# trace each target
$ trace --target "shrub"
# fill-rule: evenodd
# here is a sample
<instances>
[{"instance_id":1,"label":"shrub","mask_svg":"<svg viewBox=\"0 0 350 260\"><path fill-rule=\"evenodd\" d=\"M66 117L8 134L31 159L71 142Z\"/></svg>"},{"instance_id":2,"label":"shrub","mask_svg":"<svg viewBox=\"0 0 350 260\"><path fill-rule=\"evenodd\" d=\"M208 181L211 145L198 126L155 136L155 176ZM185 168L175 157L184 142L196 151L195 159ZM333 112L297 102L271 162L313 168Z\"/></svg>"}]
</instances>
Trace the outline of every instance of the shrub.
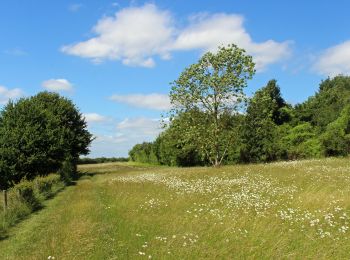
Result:
<instances>
[{"instance_id":1,"label":"shrub","mask_svg":"<svg viewBox=\"0 0 350 260\"><path fill-rule=\"evenodd\" d=\"M64 187L64 184L61 180L61 176L56 174L52 174L44 177L36 177L33 181L23 180L12 188L8 190L8 206L5 212L1 206L0 209L0 239L10 226L15 224L29 214L34 211L40 208L44 200L52 196Z\"/></svg>"},{"instance_id":2,"label":"shrub","mask_svg":"<svg viewBox=\"0 0 350 260\"><path fill-rule=\"evenodd\" d=\"M281 144L284 149L286 149L288 159L309 158L315 158L323 156L323 149L321 143L318 138L316 131L313 126L309 123L304 123L296 126L296 127L289 129L287 135L281 139Z\"/></svg>"},{"instance_id":3,"label":"shrub","mask_svg":"<svg viewBox=\"0 0 350 260\"><path fill-rule=\"evenodd\" d=\"M70 184L72 181L76 176L76 164L74 164L71 158L66 158L58 172L61 178L61 180L65 182L66 184Z\"/></svg>"},{"instance_id":4,"label":"shrub","mask_svg":"<svg viewBox=\"0 0 350 260\"><path fill-rule=\"evenodd\" d=\"M36 183L25 180L15 186L15 188L23 202L27 204L30 208L34 210L40 207L40 202L35 193L35 184Z\"/></svg>"},{"instance_id":5,"label":"shrub","mask_svg":"<svg viewBox=\"0 0 350 260\"><path fill-rule=\"evenodd\" d=\"M36 193L40 196L41 196L45 199L50 197L63 187L62 181L60 176L56 174L52 174L44 177L38 177L35 179Z\"/></svg>"}]
</instances>

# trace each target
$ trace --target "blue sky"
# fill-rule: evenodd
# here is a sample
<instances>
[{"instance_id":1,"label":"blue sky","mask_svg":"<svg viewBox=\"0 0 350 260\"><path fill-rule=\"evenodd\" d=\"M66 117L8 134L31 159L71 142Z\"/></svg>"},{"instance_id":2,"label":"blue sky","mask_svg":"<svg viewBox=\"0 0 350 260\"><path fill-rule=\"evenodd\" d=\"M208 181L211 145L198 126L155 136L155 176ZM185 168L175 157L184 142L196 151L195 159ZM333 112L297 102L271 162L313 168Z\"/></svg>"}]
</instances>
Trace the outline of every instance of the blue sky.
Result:
<instances>
[{"instance_id":1,"label":"blue sky","mask_svg":"<svg viewBox=\"0 0 350 260\"><path fill-rule=\"evenodd\" d=\"M299 103L315 93L321 80L333 75L350 73L350 30L349 1L288 1L215 1L76 1L33 1L2 0L0 4L0 102L1 106L11 99L33 95L44 90L56 91L73 100L87 119L91 132L97 137L91 148L91 157L106 156L126 156L129 149L136 143L153 140L159 132L159 120L169 106L167 96L170 89L169 83L177 78L185 67L197 61L204 52L214 50L221 44L234 43L248 51L256 61L258 71L246 90L246 94L250 95L272 78L276 78L285 99L293 104Z\"/></svg>"}]
</instances>

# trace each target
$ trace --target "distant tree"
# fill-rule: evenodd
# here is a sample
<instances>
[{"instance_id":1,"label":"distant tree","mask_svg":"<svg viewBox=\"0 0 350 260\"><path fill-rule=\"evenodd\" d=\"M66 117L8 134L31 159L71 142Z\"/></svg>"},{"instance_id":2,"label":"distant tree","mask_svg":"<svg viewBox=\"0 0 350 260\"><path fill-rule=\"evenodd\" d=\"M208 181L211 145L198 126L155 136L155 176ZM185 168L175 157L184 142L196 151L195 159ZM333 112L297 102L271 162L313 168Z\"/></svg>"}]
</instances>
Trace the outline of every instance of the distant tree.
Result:
<instances>
[{"instance_id":1,"label":"distant tree","mask_svg":"<svg viewBox=\"0 0 350 260\"><path fill-rule=\"evenodd\" d=\"M231 114L239 112L239 107L244 99L243 89L247 86L247 80L251 79L255 72L252 57L246 54L245 51L233 44L226 47L219 47L217 53L208 52L202 56L198 62L190 66L183 71L178 79L172 83L172 88L170 94L171 102L174 108L173 113L177 115L187 111L198 111L202 113L200 118L192 117L192 124L184 130L183 134L190 135L193 140L197 140L197 147L199 152L209 160L212 165L219 166L226 155L230 142L233 137L224 115Z\"/></svg>"},{"instance_id":2,"label":"distant tree","mask_svg":"<svg viewBox=\"0 0 350 260\"><path fill-rule=\"evenodd\" d=\"M156 155L154 146L152 142L144 142L141 144L136 144L129 152L129 156L132 161L144 163L156 164L158 163Z\"/></svg>"},{"instance_id":3,"label":"distant tree","mask_svg":"<svg viewBox=\"0 0 350 260\"><path fill-rule=\"evenodd\" d=\"M0 172L1 188L7 188L13 184L19 182L22 178L31 179L39 175L46 175L61 168L63 163L68 160L70 167L75 168L80 155L86 155L89 151L88 147L92 140L92 135L87 131L85 119L72 102L67 99L62 97L55 93L43 92L32 97L20 99L17 103L10 102L5 106L0 115Z\"/></svg>"},{"instance_id":4,"label":"distant tree","mask_svg":"<svg viewBox=\"0 0 350 260\"><path fill-rule=\"evenodd\" d=\"M78 163L79 164L96 164L100 163L117 162L128 162L129 160L129 158L123 157L112 157L108 158L104 157L93 158L83 157L84 158L79 158Z\"/></svg>"},{"instance_id":5,"label":"distant tree","mask_svg":"<svg viewBox=\"0 0 350 260\"><path fill-rule=\"evenodd\" d=\"M319 127L323 131L325 130L328 124L336 120L340 115L342 110L346 105L350 103L350 77L348 76L339 75L333 78L329 78L321 82L318 92L313 96L309 97L309 99L301 104L296 106L296 112L300 120L300 121L309 122L313 125Z\"/></svg>"},{"instance_id":6,"label":"distant tree","mask_svg":"<svg viewBox=\"0 0 350 260\"><path fill-rule=\"evenodd\" d=\"M253 97L249 101L242 131L242 139L243 144L241 152L241 158L243 161L250 162L271 161L277 159L279 154L278 139L278 130L277 126L289 121L291 116L287 104L281 96L280 89L277 84L276 80L270 80L265 87L257 91Z\"/></svg>"},{"instance_id":7,"label":"distant tree","mask_svg":"<svg viewBox=\"0 0 350 260\"><path fill-rule=\"evenodd\" d=\"M321 136L321 140L327 156L334 156L345 155L349 154L350 150L350 105L346 105L343 109L339 117L331 123L327 125L326 130Z\"/></svg>"}]
</instances>

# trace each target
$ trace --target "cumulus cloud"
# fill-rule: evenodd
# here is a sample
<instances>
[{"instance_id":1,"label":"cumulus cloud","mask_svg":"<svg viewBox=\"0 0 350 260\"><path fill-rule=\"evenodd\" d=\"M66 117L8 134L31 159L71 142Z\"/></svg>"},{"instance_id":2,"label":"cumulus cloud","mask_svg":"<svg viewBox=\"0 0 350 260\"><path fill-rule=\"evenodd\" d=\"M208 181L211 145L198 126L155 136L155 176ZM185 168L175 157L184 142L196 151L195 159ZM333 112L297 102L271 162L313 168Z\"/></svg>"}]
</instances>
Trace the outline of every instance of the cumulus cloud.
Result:
<instances>
[{"instance_id":1,"label":"cumulus cloud","mask_svg":"<svg viewBox=\"0 0 350 260\"><path fill-rule=\"evenodd\" d=\"M111 144L118 144L123 143L128 141L128 139L124 134L116 133L118 134L106 135L99 135L95 136L97 141L100 143L105 143L106 147L107 146Z\"/></svg>"},{"instance_id":2,"label":"cumulus cloud","mask_svg":"<svg viewBox=\"0 0 350 260\"><path fill-rule=\"evenodd\" d=\"M166 11L159 10L155 5L147 4L142 7L132 7L123 9L116 13L114 17L105 17L99 20L93 31L97 36L86 41L62 47L63 52L69 54L89 58L98 62L105 59L120 60L127 65L134 65L146 67L153 67L155 63L152 57L155 55L167 56L168 52L166 48L172 38L173 31L171 15Z\"/></svg>"},{"instance_id":3,"label":"cumulus cloud","mask_svg":"<svg viewBox=\"0 0 350 260\"><path fill-rule=\"evenodd\" d=\"M20 89L19 88L9 89L4 86L1 86L0 84L0 104L4 105L5 104L11 99L11 100L16 99L24 95L23 91Z\"/></svg>"},{"instance_id":4,"label":"cumulus cloud","mask_svg":"<svg viewBox=\"0 0 350 260\"><path fill-rule=\"evenodd\" d=\"M112 17L105 17L99 20L93 31L97 36L81 42L61 47L63 52L69 54L91 59L96 62L100 62L107 59L114 60L120 60L126 65L149 67L155 66L155 62L154 57L157 56L165 60L171 58L172 51L185 51L192 50L211 51L216 50L219 45L225 45L229 43L234 43L247 50L249 54L253 55L254 59L257 64L257 68L261 70L268 65L279 61L290 55L290 42L277 42L273 40L269 40L259 43L254 41L245 29L243 24L244 20L242 15L220 13L218 14L196 15L191 17L187 25L183 28L177 25L173 16L169 11L161 10L151 3L140 7L133 7L125 8L119 11Z\"/></svg>"},{"instance_id":5,"label":"cumulus cloud","mask_svg":"<svg viewBox=\"0 0 350 260\"><path fill-rule=\"evenodd\" d=\"M91 145L91 152L88 157L127 157L128 155L128 149L130 149L130 147L127 142L128 142L128 138L124 137L126 136L121 136L117 134L113 134L109 135L95 135L95 138Z\"/></svg>"},{"instance_id":6,"label":"cumulus cloud","mask_svg":"<svg viewBox=\"0 0 350 260\"><path fill-rule=\"evenodd\" d=\"M44 88L50 91L72 91L73 89L73 85L68 80L64 79L50 79L43 82L42 85Z\"/></svg>"},{"instance_id":7,"label":"cumulus cloud","mask_svg":"<svg viewBox=\"0 0 350 260\"><path fill-rule=\"evenodd\" d=\"M173 47L174 49L183 50L200 49L206 51L215 51L219 45L226 45L232 43L234 43L240 47L246 49L247 52L253 56L257 66L257 70L262 69L269 64L274 63L290 55L290 42L286 41L281 43L271 40L260 43L254 42L251 37L246 31L243 25L244 20L243 16L234 14L215 14L211 15L201 15L191 18L191 24L180 33L177 38Z\"/></svg>"},{"instance_id":8,"label":"cumulus cloud","mask_svg":"<svg viewBox=\"0 0 350 260\"><path fill-rule=\"evenodd\" d=\"M160 132L162 131L161 126L161 122L159 119L155 119L143 117L139 117L137 118L127 118L123 120L118 123L107 133L100 134L95 134L96 138L93 142L91 148L91 155L89 155L93 157L106 156L127 156L128 151L137 143L141 143L145 141L153 141Z\"/></svg>"},{"instance_id":9,"label":"cumulus cloud","mask_svg":"<svg viewBox=\"0 0 350 260\"><path fill-rule=\"evenodd\" d=\"M314 69L319 73L326 76L335 76L339 74L350 74L350 40L342 43L329 48L324 51L317 59L314 65Z\"/></svg>"},{"instance_id":10,"label":"cumulus cloud","mask_svg":"<svg viewBox=\"0 0 350 260\"><path fill-rule=\"evenodd\" d=\"M158 134L161 130L161 123L159 119L153 119L142 117L138 117L140 118L135 118L131 119L127 118L121 122L117 125L117 129L123 131L127 130L128 133L132 132L132 133L143 136L150 136L148 135L154 136Z\"/></svg>"},{"instance_id":11,"label":"cumulus cloud","mask_svg":"<svg viewBox=\"0 0 350 260\"><path fill-rule=\"evenodd\" d=\"M89 123L97 123L104 122L108 120L108 118L99 114L95 113L87 113L82 116L84 116L86 121Z\"/></svg>"},{"instance_id":12,"label":"cumulus cloud","mask_svg":"<svg viewBox=\"0 0 350 260\"><path fill-rule=\"evenodd\" d=\"M152 93L154 94L141 94L119 95L114 95L110 97L111 100L116 102L121 103L127 104L131 106L150 109L157 110L168 110L171 108L169 96L164 94Z\"/></svg>"}]
</instances>

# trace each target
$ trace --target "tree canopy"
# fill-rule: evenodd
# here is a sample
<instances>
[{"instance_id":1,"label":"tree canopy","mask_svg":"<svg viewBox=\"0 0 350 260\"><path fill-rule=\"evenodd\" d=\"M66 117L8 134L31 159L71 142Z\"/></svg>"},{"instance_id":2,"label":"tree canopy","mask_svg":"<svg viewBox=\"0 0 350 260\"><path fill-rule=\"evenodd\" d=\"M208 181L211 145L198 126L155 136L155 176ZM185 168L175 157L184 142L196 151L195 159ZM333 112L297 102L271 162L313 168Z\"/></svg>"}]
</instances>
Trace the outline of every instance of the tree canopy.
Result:
<instances>
[{"instance_id":1,"label":"tree canopy","mask_svg":"<svg viewBox=\"0 0 350 260\"><path fill-rule=\"evenodd\" d=\"M245 51L233 44L226 47L220 47L216 53L207 52L202 56L198 62L190 66L183 71L177 80L172 83L172 88L170 94L170 99L174 108L173 111L175 115L190 111L192 112L187 115L191 117L185 122L191 122L188 126L183 128L183 135L191 135L191 139L197 142L198 151L211 162L210 163L216 166L220 165L227 152L231 137L230 124L227 124L227 115L240 112L240 106L245 98L243 90L247 85L247 81L252 78L255 72L252 57L246 54Z\"/></svg>"},{"instance_id":2,"label":"tree canopy","mask_svg":"<svg viewBox=\"0 0 350 260\"><path fill-rule=\"evenodd\" d=\"M15 102L9 102L2 110L0 116L0 172L1 188L6 188L23 179L32 179L36 176L43 175L58 171L61 167L64 161L68 161L74 168L80 155L86 155L89 151L89 146L92 140L92 136L86 128L87 126L83 116L71 101L54 93L46 92L42 92L34 96L27 98L23 98Z\"/></svg>"}]
</instances>

